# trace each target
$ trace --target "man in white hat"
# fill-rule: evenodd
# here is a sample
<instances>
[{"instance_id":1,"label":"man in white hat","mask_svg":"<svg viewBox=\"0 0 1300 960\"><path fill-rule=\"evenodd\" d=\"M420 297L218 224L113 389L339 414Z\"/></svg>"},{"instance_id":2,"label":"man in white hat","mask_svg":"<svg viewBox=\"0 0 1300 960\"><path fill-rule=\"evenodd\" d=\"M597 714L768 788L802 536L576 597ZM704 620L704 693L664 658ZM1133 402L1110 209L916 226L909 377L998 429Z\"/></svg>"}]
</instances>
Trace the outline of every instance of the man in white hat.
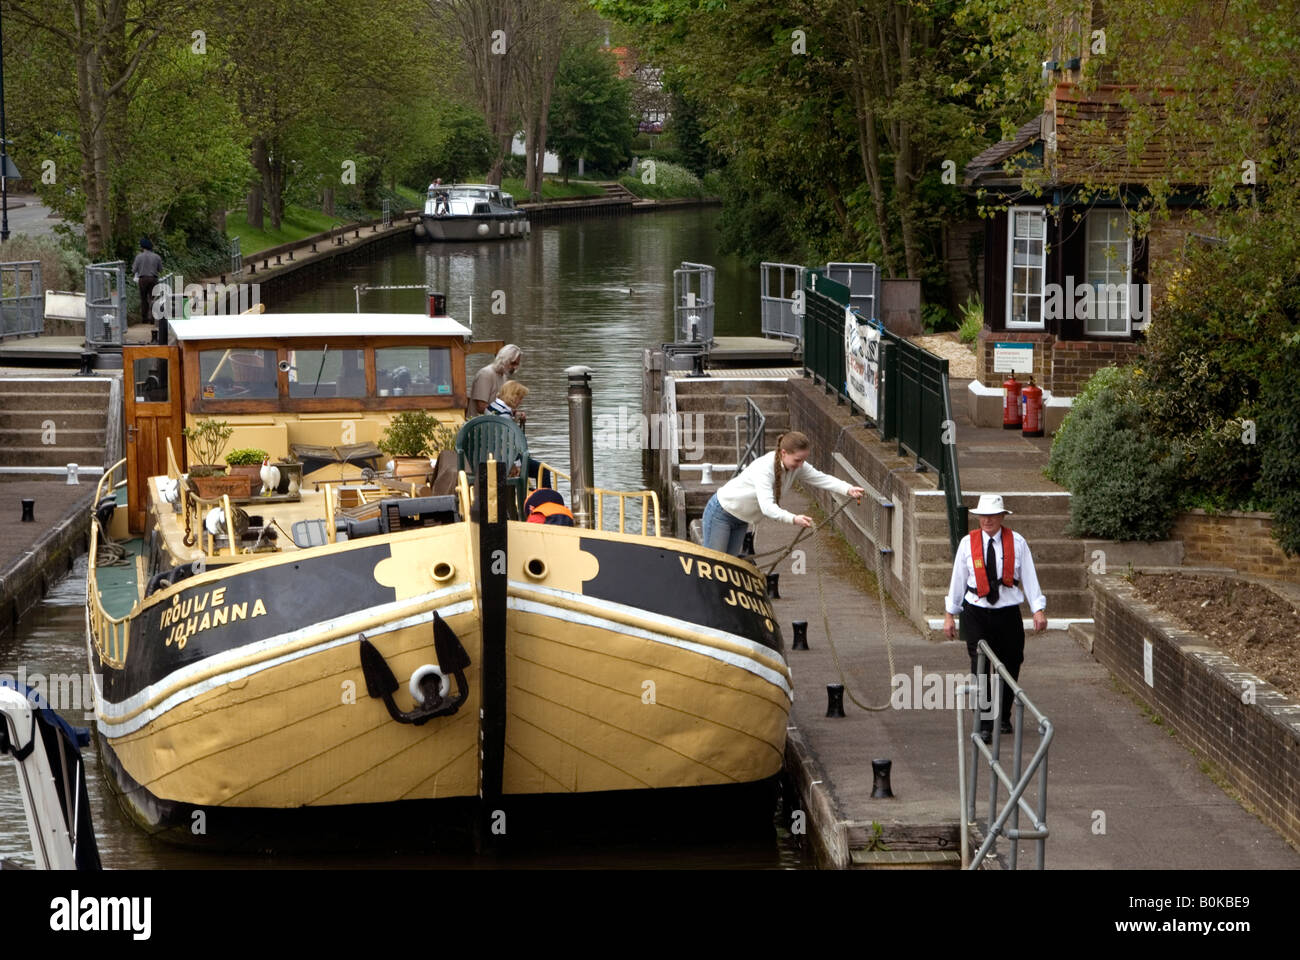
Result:
<instances>
[{"instance_id":1,"label":"man in white hat","mask_svg":"<svg viewBox=\"0 0 1300 960\"><path fill-rule=\"evenodd\" d=\"M1045 599L1039 585L1030 551L1024 537L1001 524L1003 517L1009 514L1000 495L982 494L977 506L968 512L978 517L980 527L962 540L957 550L946 605L943 633L952 640L958 631L954 616L961 615L960 633L970 655L972 674L977 668L979 640L984 640L1016 680L1024 654L1024 627L1018 607L1028 599L1036 632L1046 630ZM1011 733L1012 700L1004 688L1001 707L1001 732ZM981 720L980 733L986 743L991 740L992 718ZM985 688L992 699L994 689L987 679Z\"/></svg>"}]
</instances>

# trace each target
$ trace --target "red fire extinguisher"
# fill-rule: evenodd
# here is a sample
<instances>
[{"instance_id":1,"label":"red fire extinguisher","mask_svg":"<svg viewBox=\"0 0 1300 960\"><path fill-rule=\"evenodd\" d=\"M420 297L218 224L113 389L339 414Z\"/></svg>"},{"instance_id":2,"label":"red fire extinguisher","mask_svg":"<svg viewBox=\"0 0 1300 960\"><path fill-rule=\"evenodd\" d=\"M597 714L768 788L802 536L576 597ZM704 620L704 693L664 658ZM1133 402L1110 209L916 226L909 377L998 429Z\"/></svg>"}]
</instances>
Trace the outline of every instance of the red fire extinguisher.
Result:
<instances>
[{"instance_id":1,"label":"red fire extinguisher","mask_svg":"<svg viewBox=\"0 0 1300 960\"><path fill-rule=\"evenodd\" d=\"M1042 420L1042 390L1034 384L1032 375L1028 385L1024 388L1022 393L1025 408L1023 418L1022 437L1044 437L1044 432Z\"/></svg>"},{"instance_id":2,"label":"red fire extinguisher","mask_svg":"<svg viewBox=\"0 0 1300 960\"><path fill-rule=\"evenodd\" d=\"M1004 429L1017 429L1021 427L1021 406L1020 402L1021 386L1011 373L1008 379L1003 383L1004 393L1003 425Z\"/></svg>"}]
</instances>

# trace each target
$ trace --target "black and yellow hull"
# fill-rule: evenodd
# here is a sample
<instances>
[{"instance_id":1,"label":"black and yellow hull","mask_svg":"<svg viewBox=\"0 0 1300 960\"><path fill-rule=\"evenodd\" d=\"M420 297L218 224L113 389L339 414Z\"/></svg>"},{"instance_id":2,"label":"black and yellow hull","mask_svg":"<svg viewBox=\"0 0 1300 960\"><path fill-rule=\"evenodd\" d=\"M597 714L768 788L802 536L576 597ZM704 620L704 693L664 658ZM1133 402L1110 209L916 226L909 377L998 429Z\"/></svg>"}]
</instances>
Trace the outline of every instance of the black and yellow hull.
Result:
<instances>
[{"instance_id":1,"label":"black and yellow hull","mask_svg":"<svg viewBox=\"0 0 1300 960\"><path fill-rule=\"evenodd\" d=\"M92 667L104 676L96 723L102 753L129 812L144 827L184 841L225 843L219 824L265 814L278 824L310 823L323 814L396 809L431 801L474 803L479 798L608 793L753 783L772 777L781 767L792 688L781 639L761 578L752 566L685 542L515 522L497 525L507 547L484 558L479 523L461 522L252 559L214 569L146 598L132 614L130 647L120 663L101 662L95 636L89 642ZM393 698L401 711L414 706L406 681L420 665L435 663L434 616L451 628L467 656L465 701L455 713L418 724L396 722L382 700L371 696L359 651L364 638L381 654L400 686ZM496 561L505 577L504 612L484 608L503 601L483 580ZM495 748L489 731L504 731Z\"/></svg>"}]
</instances>

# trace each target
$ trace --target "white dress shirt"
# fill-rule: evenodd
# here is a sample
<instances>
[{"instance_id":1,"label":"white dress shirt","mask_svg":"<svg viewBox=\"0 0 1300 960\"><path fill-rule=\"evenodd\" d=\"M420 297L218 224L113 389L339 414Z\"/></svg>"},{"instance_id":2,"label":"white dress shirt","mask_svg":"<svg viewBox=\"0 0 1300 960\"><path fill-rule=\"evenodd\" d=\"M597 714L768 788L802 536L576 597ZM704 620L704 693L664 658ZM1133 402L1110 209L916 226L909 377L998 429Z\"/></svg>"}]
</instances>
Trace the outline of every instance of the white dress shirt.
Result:
<instances>
[{"instance_id":1,"label":"white dress shirt","mask_svg":"<svg viewBox=\"0 0 1300 960\"><path fill-rule=\"evenodd\" d=\"M962 538L955 557L950 588L945 599L947 612L955 616L961 613L963 598L979 608L994 609L1018 605L1028 598L1031 614L1045 609L1046 599L1040 588L1031 554L1024 537L1013 530L1014 562L1013 577L1021 586L1008 586L1001 581L1003 557L1001 528L992 537L997 564L995 570L988 570L990 582L997 579L999 588L997 604L990 604L986 598L978 597L975 574L971 562L970 534ZM981 531L981 555L986 557L990 536Z\"/></svg>"},{"instance_id":2,"label":"white dress shirt","mask_svg":"<svg viewBox=\"0 0 1300 960\"><path fill-rule=\"evenodd\" d=\"M774 496L774 465L776 450L758 458L718 490L716 496L723 509L733 516L747 523L756 523L762 516L792 524L796 515L780 507ZM783 472L782 495L789 491L796 479L810 486L828 490L846 497L851 487L848 483L823 473L804 461L796 470Z\"/></svg>"}]
</instances>

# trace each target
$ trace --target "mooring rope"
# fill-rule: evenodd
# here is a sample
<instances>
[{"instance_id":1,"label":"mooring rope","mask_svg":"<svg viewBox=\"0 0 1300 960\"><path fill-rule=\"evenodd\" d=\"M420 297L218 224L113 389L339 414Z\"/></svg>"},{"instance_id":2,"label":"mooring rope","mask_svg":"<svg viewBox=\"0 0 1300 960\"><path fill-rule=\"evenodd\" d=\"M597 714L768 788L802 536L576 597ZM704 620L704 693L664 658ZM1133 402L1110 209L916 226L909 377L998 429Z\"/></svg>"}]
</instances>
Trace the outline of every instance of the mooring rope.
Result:
<instances>
[{"instance_id":1,"label":"mooring rope","mask_svg":"<svg viewBox=\"0 0 1300 960\"><path fill-rule=\"evenodd\" d=\"M97 516L96 521L99 532L95 563L96 567L104 567L122 565L126 565L127 549L113 540Z\"/></svg>"}]
</instances>

